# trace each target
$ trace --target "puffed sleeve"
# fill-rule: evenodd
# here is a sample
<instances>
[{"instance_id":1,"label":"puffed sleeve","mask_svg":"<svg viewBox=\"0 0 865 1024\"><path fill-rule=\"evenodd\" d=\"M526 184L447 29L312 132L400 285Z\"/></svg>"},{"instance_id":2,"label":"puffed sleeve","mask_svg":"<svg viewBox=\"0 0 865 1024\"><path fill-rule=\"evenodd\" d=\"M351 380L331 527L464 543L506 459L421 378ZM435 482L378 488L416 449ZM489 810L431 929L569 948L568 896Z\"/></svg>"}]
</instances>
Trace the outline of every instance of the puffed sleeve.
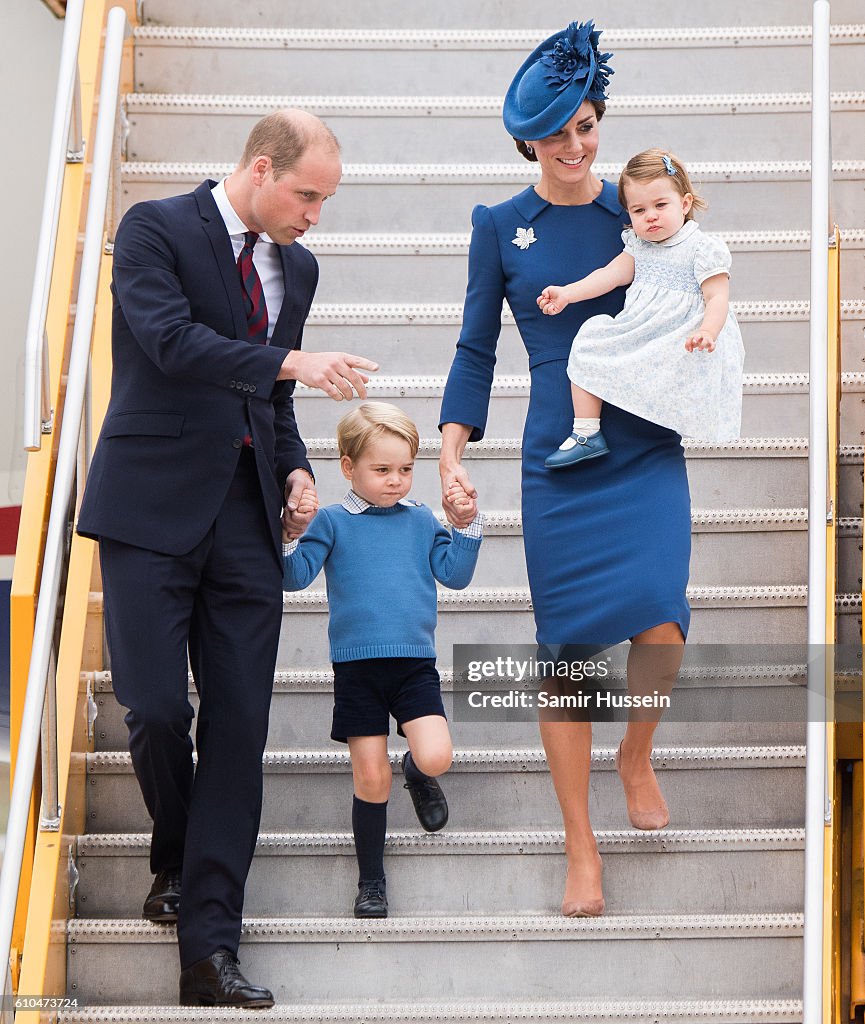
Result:
<instances>
[{"instance_id":1,"label":"puffed sleeve","mask_svg":"<svg viewBox=\"0 0 865 1024\"><path fill-rule=\"evenodd\" d=\"M492 217L487 207L479 205L472 211L473 228L468 259L468 280L461 331L444 392L439 425L451 422L468 425L473 428L469 440L478 441L484 436L496 357L496 347L501 328L501 311L506 289L498 239Z\"/></svg>"},{"instance_id":2,"label":"puffed sleeve","mask_svg":"<svg viewBox=\"0 0 865 1024\"><path fill-rule=\"evenodd\" d=\"M639 240L632 228L627 228L621 233L621 237L624 244L624 251L635 257L639 246Z\"/></svg>"},{"instance_id":3,"label":"puffed sleeve","mask_svg":"<svg viewBox=\"0 0 865 1024\"><path fill-rule=\"evenodd\" d=\"M716 236L703 234L695 253L694 264L695 277L699 284L714 276L721 274L729 275L732 259L728 248L725 242Z\"/></svg>"}]
</instances>

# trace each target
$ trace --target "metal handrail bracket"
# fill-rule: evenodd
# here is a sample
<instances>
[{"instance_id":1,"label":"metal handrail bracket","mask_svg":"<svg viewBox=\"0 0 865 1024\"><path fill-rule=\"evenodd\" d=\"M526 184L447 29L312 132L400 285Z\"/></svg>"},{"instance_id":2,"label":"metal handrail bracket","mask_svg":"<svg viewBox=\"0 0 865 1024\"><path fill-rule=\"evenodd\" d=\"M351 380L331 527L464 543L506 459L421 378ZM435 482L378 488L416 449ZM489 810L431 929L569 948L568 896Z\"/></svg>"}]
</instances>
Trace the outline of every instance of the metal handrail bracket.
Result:
<instances>
[{"instance_id":1,"label":"metal handrail bracket","mask_svg":"<svg viewBox=\"0 0 865 1024\"><path fill-rule=\"evenodd\" d=\"M116 7L109 12L105 40L95 142L81 266L76 319L71 343L67 382L30 663L0 883L0 953L8 963L33 785L54 642L61 574L67 546L67 523L75 478L88 384L90 350L101 266L110 175L115 153L115 126L119 97L123 43L131 30L124 9ZM60 818L61 810L56 803L56 778L47 788L54 796L54 807L44 808L44 816ZM57 770L57 750L46 749L42 757ZM56 744L56 730L48 728L47 742Z\"/></svg>"}]
</instances>

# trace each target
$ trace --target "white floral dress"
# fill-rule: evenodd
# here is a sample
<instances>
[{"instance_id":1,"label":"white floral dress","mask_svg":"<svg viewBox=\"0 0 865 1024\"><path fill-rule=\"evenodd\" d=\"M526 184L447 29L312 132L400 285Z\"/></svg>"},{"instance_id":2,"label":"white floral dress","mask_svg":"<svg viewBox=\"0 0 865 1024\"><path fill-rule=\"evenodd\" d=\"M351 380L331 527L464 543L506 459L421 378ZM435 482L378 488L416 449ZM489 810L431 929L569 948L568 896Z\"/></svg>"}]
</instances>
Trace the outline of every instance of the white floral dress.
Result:
<instances>
[{"instance_id":1,"label":"white floral dress","mask_svg":"<svg viewBox=\"0 0 865 1024\"><path fill-rule=\"evenodd\" d=\"M700 286L707 278L730 271L731 256L723 240L703 233L695 221L687 221L676 234L660 242L643 241L629 228L622 235L626 251L635 258L635 277L627 292L623 310L614 317L600 314L585 321L574 340L567 368L569 379L587 391L617 407L690 438L720 442L740 437L744 351L741 334L734 315L730 313L719 335L714 352L697 351L690 353L683 347L687 337L701 326L705 308Z\"/></svg>"}]
</instances>

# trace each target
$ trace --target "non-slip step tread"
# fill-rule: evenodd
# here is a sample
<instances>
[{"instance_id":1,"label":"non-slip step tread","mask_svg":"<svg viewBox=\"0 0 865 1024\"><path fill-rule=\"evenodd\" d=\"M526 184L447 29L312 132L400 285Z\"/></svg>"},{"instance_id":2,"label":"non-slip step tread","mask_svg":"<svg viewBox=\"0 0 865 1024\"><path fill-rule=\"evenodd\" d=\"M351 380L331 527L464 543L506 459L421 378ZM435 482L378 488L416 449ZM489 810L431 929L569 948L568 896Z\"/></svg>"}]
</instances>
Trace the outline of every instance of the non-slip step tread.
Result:
<instances>
[{"instance_id":1,"label":"non-slip step tread","mask_svg":"<svg viewBox=\"0 0 865 1024\"><path fill-rule=\"evenodd\" d=\"M708 666L686 664L681 668L676 681L677 688L699 688L707 682L713 687L726 686L731 687L804 685L807 673L807 665L775 663ZM286 693L332 692L333 674L332 668L322 669L285 670L274 672L274 691ZM81 672L80 679L97 693L113 693L112 675L110 671ZM442 667L439 672L443 690L452 690L454 684L453 669ZM862 687L862 672L855 674L844 673L843 679L849 677L850 685ZM624 673L614 666L610 678L616 680L624 679ZM194 692L194 680L191 671L188 676L190 692Z\"/></svg>"},{"instance_id":2,"label":"non-slip step tread","mask_svg":"<svg viewBox=\"0 0 865 1024\"><path fill-rule=\"evenodd\" d=\"M187 46L250 45L298 48L349 49L410 48L414 49L533 48L539 39L551 34L557 29L552 25L548 29L427 29L405 28L378 29L273 28L142 25L134 29L135 44L173 44ZM688 47L706 45L755 46L811 43L812 26L804 25L771 26L604 29L603 45L641 49L660 45ZM830 28L830 39L833 44L865 42L865 24L832 24Z\"/></svg>"},{"instance_id":3,"label":"non-slip step tread","mask_svg":"<svg viewBox=\"0 0 865 1024\"><path fill-rule=\"evenodd\" d=\"M501 117L501 96L477 95L473 96L431 95L418 96L390 95L385 96L296 94L284 95L138 92L127 94L124 101L128 113L198 113L264 115L281 108L298 107L320 116L334 116L359 113L380 116L428 116ZM746 113L764 114L790 112L810 113L812 104L810 92L772 92L768 93L752 93L617 95L608 112L608 116L687 113L691 114ZM831 94L832 111L865 111L865 91L838 91Z\"/></svg>"},{"instance_id":4,"label":"non-slip step tread","mask_svg":"<svg viewBox=\"0 0 865 1024\"><path fill-rule=\"evenodd\" d=\"M344 164L341 184L374 183L380 184L491 183L534 184L538 178L538 171L527 163L350 163ZM689 163L689 170L692 177L702 182L721 181L811 181L810 160L779 160L775 161L718 161ZM126 161L121 164L121 178L127 181L187 181L197 183L206 177L221 178L232 173L237 164L217 161ZM833 160L833 180L851 179L858 180L865 174L865 160ZM616 177L621 171L623 163L598 162L593 167L599 177Z\"/></svg>"},{"instance_id":5,"label":"non-slip step tread","mask_svg":"<svg viewBox=\"0 0 865 1024\"><path fill-rule=\"evenodd\" d=\"M307 1004L279 1005L270 1010L255 1012L254 1020L274 1021L278 1024L438 1024L559 1024L563 1022L605 1024L650 1020L670 1024L800 1024L804 1007L800 1000L720 1000L590 1000L543 1002L498 1002L492 1001L374 1004ZM250 1011L225 1008L187 1008L154 1005L133 1007L97 1006L60 1011L57 1021L68 1021L72 1024L197 1024L211 1020L249 1024Z\"/></svg>"},{"instance_id":6,"label":"non-slip step tread","mask_svg":"<svg viewBox=\"0 0 865 1024\"><path fill-rule=\"evenodd\" d=\"M805 830L801 828L774 829L746 829L666 830L638 832L631 830L600 830L595 833L599 851L607 854L643 852L655 853L804 850ZM447 855L453 853L493 854L514 853L528 855L564 851L564 834L562 830L509 830L505 831L450 831L434 834L403 831L387 832L386 849L389 854L414 854ZM354 838L352 832L265 832L258 835L256 855L291 853L297 855L338 854L354 850ZM77 841L77 857L147 856L152 838L149 833L106 833L81 835Z\"/></svg>"},{"instance_id":7,"label":"non-slip step tread","mask_svg":"<svg viewBox=\"0 0 865 1024\"><path fill-rule=\"evenodd\" d=\"M385 233L343 232L314 231L304 237L303 246L318 255L334 254L349 255L404 255L408 253L415 255L467 255L471 235L467 232L435 233L391 232ZM810 251L810 231L792 230L757 231L712 231L713 235L723 240L732 252L769 251ZM844 248L861 248L865 243L865 229L842 229L839 235Z\"/></svg>"},{"instance_id":8,"label":"non-slip step tread","mask_svg":"<svg viewBox=\"0 0 865 1024\"><path fill-rule=\"evenodd\" d=\"M373 376L365 387L370 398L384 397L391 398L428 397L439 398L443 396L448 376L436 374L406 374ZM785 373L752 373L743 375L743 393L747 395L778 395L807 394L809 390L809 373ZM502 397L528 397L531 390L531 379L528 374L495 375L491 384L491 398ZM841 373L842 391L846 393L860 393L865 391L865 372L852 371ZM320 390L299 383L296 388L296 394L305 398L333 401L331 397Z\"/></svg>"},{"instance_id":9,"label":"non-slip step tread","mask_svg":"<svg viewBox=\"0 0 865 1024\"><path fill-rule=\"evenodd\" d=\"M800 768L805 766L806 748L802 744L766 746L686 747L656 747L652 754L652 765L659 771L678 770L777 768ZM543 750L538 748L499 750L477 750L461 749L454 752L450 773L471 772L547 772L547 762ZM341 750L265 751L262 761L265 774L319 772L348 772L352 769L349 752ZM127 751L105 751L86 754L87 774L132 774L131 756ZM592 750L591 765L594 770L615 771L615 748L596 748ZM394 766L400 763L403 752L391 750L388 757Z\"/></svg>"},{"instance_id":10,"label":"non-slip step tread","mask_svg":"<svg viewBox=\"0 0 865 1024\"><path fill-rule=\"evenodd\" d=\"M380 920L356 920L344 918L252 918L244 921L240 940L248 942L300 942L479 941L545 941L556 936L590 939L650 939L696 938L797 937L802 935L804 915L798 912L757 914L639 915L608 915L596 918L565 918L560 915L476 916L457 917L395 916ZM139 918L124 919L69 919L66 936L70 943L104 943L127 942L160 944L176 942L175 928L150 923Z\"/></svg>"}]
</instances>

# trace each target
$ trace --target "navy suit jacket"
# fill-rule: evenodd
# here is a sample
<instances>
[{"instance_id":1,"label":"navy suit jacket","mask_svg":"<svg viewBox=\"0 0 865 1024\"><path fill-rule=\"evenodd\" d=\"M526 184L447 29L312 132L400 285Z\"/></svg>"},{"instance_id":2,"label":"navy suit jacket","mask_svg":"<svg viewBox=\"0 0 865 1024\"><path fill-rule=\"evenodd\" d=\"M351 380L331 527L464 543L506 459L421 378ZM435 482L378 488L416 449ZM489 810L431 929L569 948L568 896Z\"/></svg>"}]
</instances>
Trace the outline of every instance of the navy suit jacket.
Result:
<instances>
[{"instance_id":1,"label":"navy suit jacket","mask_svg":"<svg viewBox=\"0 0 865 1024\"><path fill-rule=\"evenodd\" d=\"M285 278L285 297L269 346L249 344L240 280L229 235L211 193L216 182L205 181L191 194L137 204L126 213L117 231L113 262L112 388L110 402L94 455L77 526L82 536L108 538L167 554L184 555L201 541L217 517L233 477L248 424L252 427L256 465L277 557L282 558L280 518L286 476L298 466L312 472L293 412L294 381L275 381L281 365L290 350L298 348L319 275L316 259L300 245L278 246Z\"/></svg>"}]
</instances>

